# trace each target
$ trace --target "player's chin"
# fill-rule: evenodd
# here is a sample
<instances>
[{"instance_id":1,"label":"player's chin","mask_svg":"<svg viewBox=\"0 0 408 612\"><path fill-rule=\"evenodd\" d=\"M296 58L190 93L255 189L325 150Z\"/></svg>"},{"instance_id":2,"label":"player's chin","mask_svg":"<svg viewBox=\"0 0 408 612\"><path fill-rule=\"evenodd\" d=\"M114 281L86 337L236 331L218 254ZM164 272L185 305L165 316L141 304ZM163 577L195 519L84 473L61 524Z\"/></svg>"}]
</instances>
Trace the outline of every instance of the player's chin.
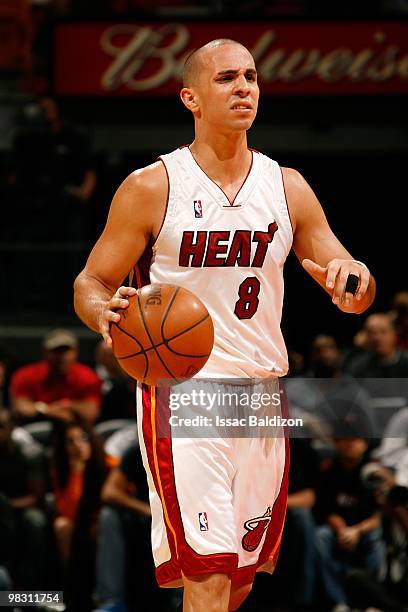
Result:
<instances>
[{"instance_id":1,"label":"player's chin","mask_svg":"<svg viewBox=\"0 0 408 612\"><path fill-rule=\"evenodd\" d=\"M249 116L235 117L233 121L230 122L233 129L240 130L246 130L250 129L255 119L255 117L252 113L251 116Z\"/></svg>"}]
</instances>

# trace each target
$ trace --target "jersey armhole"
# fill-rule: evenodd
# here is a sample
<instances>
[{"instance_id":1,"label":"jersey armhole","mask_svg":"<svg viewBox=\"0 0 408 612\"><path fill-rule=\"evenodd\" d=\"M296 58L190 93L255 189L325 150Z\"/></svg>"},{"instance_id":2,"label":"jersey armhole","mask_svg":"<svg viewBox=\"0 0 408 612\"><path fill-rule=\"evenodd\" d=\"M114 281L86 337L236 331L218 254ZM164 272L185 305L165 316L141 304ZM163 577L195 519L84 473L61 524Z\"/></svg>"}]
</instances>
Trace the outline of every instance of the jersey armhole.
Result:
<instances>
[{"instance_id":1,"label":"jersey armhole","mask_svg":"<svg viewBox=\"0 0 408 612\"><path fill-rule=\"evenodd\" d=\"M294 228L288 204L288 201L286 191L282 168L278 164L281 175L282 184L283 190L288 216L292 230L292 235L294 235Z\"/></svg>"},{"instance_id":2,"label":"jersey armhole","mask_svg":"<svg viewBox=\"0 0 408 612\"><path fill-rule=\"evenodd\" d=\"M160 155L157 159L157 161L161 161L165 170L167 179L167 198L162 221L158 232L156 237L152 241L150 246L153 248L157 243L161 235L162 231L167 215L169 203L170 193L170 182L168 170L164 161Z\"/></svg>"}]
</instances>

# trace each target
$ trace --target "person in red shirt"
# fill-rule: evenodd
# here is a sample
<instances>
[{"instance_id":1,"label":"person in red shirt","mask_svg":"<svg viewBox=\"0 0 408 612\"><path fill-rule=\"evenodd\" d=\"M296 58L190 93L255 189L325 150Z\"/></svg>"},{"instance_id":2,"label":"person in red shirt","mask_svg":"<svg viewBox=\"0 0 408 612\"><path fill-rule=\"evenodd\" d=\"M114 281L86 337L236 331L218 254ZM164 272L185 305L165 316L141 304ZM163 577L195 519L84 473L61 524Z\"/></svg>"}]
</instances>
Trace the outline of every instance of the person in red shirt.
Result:
<instances>
[{"instance_id":1,"label":"person in red shirt","mask_svg":"<svg viewBox=\"0 0 408 612\"><path fill-rule=\"evenodd\" d=\"M59 421L72 421L75 417L79 417L92 424L98 417L101 399L101 381L93 370L77 361L78 353L78 340L70 331L61 329L55 329L48 333L43 340L43 360L20 368L14 374L11 381L11 394L13 408L19 422L26 423L46 418Z\"/></svg>"}]
</instances>

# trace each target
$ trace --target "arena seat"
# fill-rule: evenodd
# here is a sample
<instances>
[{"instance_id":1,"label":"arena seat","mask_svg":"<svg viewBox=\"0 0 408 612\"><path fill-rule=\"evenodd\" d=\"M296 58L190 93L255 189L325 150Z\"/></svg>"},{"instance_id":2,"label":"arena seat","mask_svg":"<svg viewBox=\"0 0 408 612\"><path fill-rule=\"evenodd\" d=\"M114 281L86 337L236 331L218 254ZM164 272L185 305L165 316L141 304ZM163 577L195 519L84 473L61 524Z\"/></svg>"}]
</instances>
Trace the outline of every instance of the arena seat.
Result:
<instances>
[{"instance_id":1,"label":"arena seat","mask_svg":"<svg viewBox=\"0 0 408 612\"><path fill-rule=\"evenodd\" d=\"M113 419L111 420L105 421L97 424L94 428L95 433L97 433L103 440L107 440L111 435L122 429L132 425L136 428L135 419Z\"/></svg>"},{"instance_id":2,"label":"arena seat","mask_svg":"<svg viewBox=\"0 0 408 612\"><path fill-rule=\"evenodd\" d=\"M22 428L28 432L32 437L37 442L46 448L50 446L51 442L52 426L53 428L52 421L40 421L38 422L30 423L23 426Z\"/></svg>"}]
</instances>

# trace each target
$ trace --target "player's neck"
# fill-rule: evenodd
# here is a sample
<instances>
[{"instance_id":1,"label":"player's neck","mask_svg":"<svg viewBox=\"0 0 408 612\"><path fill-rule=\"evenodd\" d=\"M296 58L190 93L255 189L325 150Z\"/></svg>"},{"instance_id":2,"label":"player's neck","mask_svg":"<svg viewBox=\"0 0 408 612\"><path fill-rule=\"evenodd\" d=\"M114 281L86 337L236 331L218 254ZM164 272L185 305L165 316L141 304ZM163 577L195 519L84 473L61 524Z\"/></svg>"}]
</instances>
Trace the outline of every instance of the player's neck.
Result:
<instances>
[{"instance_id":1,"label":"player's neck","mask_svg":"<svg viewBox=\"0 0 408 612\"><path fill-rule=\"evenodd\" d=\"M247 173L248 167L251 163L252 156L247 146L246 131L241 133L229 135L221 134L214 135L202 134L196 134L195 140L190 146L190 150L196 160L206 173L214 179L225 177L232 179Z\"/></svg>"}]
</instances>

